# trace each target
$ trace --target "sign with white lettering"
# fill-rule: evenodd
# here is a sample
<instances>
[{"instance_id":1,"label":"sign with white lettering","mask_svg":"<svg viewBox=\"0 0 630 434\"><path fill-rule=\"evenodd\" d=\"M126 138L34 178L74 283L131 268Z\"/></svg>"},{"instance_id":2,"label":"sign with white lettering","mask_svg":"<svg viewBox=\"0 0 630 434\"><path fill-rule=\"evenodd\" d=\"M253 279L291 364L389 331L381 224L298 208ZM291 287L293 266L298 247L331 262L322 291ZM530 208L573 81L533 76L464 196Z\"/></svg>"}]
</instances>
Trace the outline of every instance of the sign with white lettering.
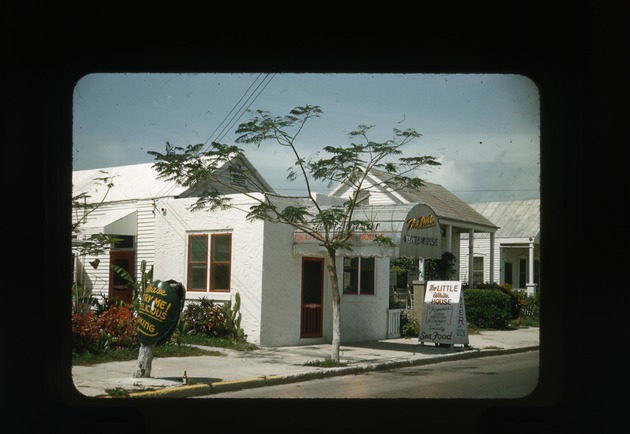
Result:
<instances>
[{"instance_id":1,"label":"sign with white lettering","mask_svg":"<svg viewBox=\"0 0 630 434\"><path fill-rule=\"evenodd\" d=\"M160 344L170 339L177 326L181 310L183 306L185 295L184 287L180 283L173 281L156 281L149 285L145 290L139 304L137 320L137 329L139 342L143 345L148 346L155 344Z\"/></svg>"},{"instance_id":2,"label":"sign with white lettering","mask_svg":"<svg viewBox=\"0 0 630 434\"><path fill-rule=\"evenodd\" d=\"M426 286L423 310L420 327L419 342L430 342L449 345L456 344L469 345L467 324L463 292L460 281L428 281Z\"/></svg>"}]
</instances>

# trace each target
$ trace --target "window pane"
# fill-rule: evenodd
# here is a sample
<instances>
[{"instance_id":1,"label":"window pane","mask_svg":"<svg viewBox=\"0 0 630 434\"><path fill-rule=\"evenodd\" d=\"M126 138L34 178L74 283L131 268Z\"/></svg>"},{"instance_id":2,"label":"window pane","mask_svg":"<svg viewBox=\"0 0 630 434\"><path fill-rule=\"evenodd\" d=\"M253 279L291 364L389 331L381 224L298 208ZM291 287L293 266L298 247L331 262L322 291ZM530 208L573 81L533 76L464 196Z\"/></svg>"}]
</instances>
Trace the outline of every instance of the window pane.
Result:
<instances>
[{"instance_id":1,"label":"window pane","mask_svg":"<svg viewBox=\"0 0 630 434\"><path fill-rule=\"evenodd\" d=\"M482 285L484 278L484 257L473 257L473 280L475 285Z\"/></svg>"},{"instance_id":2,"label":"window pane","mask_svg":"<svg viewBox=\"0 0 630 434\"><path fill-rule=\"evenodd\" d=\"M211 290L230 290L230 264L214 263L211 267Z\"/></svg>"},{"instance_id":3,"label":"window pane","mask_svg":"<svg viewBox=\"0 0 630 434\"><path fill-rule=\"evenodd\" d=\"M214 262L214 261L227 262L231 260L231 236L224 236L214 235L212 238L212 256L211 261Z\"/></svg>"},{"instance_id":4,"label":"window pane","mask_svg":"<svg viewBox=\"0 0 630 434\"><path fill-rule=\"evenodd\" d=\"M374 259L373 257L369 257L367 258L361 258L361 268L364 269L374 269Z\"/></svg>"},{"instance_id":5,"label":"window pane","mask_svg":"<svg viewBox=\"0 0 630 434\"><path fill-rule=\"evenodd\" d=\"M189 262L206 262L207 254L207 236L191 236L189 240L190 240L190 253Z\"/></svg>"},{"instance_id":6,"label":"window pane","mask_svg":"<svg viewBox=\"0 0 630 434\"><path fill-rule=\"evenodd\" d=\"M198 289L207 290L206 284L207 280L206 275L206 263L202 264L190 264L189 268L188 281L189 289L193 289L200 290Z\"/></svg>"},{"instance_id":7,"label":"window pane","mask_svg":"<svg viewBox=\"0 0 630 434\"><path fill-rule=\"evenodd\" d=\"M208 239L206 235L195 235L189 237L188 277L187 285L189 290L207 290L207 269Z\"/></svg>"},{"instance_id":8,"label":"window pane","mask_svg":"<svg viewBox=\"0 0 630 434\"><path fill-rule=\"evenodd\" d=\"M358 258L344 258L343 288L343 294L358 294Z\"/></svg>"},{"instance_id":9,"label":"window pane","mask_svg":"<svg viewBox=\"0 0 630 434\"><path fill-rule=\"evenodd\" d=\"M361 274L361 294L374 294L374 258L361 258L360 264Z\"/></svg>"}]
</instances>

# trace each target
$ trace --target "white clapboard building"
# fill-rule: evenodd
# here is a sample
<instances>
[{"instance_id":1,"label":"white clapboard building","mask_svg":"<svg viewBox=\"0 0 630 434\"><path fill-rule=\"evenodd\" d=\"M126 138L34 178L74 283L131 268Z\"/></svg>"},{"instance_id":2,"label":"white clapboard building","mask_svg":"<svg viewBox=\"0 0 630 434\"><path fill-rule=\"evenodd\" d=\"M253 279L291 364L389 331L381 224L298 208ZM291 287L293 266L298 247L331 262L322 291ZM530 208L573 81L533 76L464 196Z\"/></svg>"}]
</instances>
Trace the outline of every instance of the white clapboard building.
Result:
<instances>
[{"instance_id":1,"label":"white clapboard building","mask_svg":"<svg viewBox=\"0 0 630 434\"><path fill-rule=\"evenodd\" d=\"M73 209L73 221L83 220L75 239L75 244L95 233L114 235L123 241L97 257L75 256L75 279L91 289L94 295L128 300L130 295L124 284L110 266L116 264L128 270L137 279L141 262L154 267L154 280L175 280L185 285L187 302L205 297L221 304L240 294L241 325L249 341L261 346L305 345L332 342L332 309L330 283L326 269L328 259L319 245L290 226L246 219L246 211L257 202L251 194L231 194L232 208L192 211L197 196L194 188L187 189L158 179L151 163L73 172L73 195L89 193L88 202L100 205L87 215L85 209ZM342 289L342 343L395 337L390 320L390 257L401 255L438 257L446 250L458 255L459 233L473 231L493 234L497 228L493 223L440 186L429 183L419 191L391 192L382 186L381 179L385 175L374 172L368 179L371 185L356 216L375 222L373 231L358 232L352 251L337 252L338 280ZM318 195L318 202L328 206L347 196L349 190L342 185L328 195ZM373 241L377 235L389 235L397 244L392 247L377 246ZM418 235L420 225L410 226L409 221L428 223L427 237ZM257 183L273 190L260 176ZM249 162L243 158L244 163L256 172Z\"/></svg>"},{"instance_id":2,"label":"white clapboard building","mask_svg":"<svg viewBox=\"0 0 630 434\"><path fill-rule=\"evenodd\" d=\"M495 282L511 284L514 289L526 291L530 295L534 295L540 288L540 198L529 200L520 200L478 203L470 204L471 207L491 221L499 227L492 239L485 233L474 234L472 241L474 250L471 262L469 252L471 247L469 234L462 234L460 253L463 262L460 268L460 278L464 281L476 284L491 282L491 276L496 276ZM467 265L472 262L472 268ZM469 280L470 274L474 277Z\"/></svg>"}]
</instances>

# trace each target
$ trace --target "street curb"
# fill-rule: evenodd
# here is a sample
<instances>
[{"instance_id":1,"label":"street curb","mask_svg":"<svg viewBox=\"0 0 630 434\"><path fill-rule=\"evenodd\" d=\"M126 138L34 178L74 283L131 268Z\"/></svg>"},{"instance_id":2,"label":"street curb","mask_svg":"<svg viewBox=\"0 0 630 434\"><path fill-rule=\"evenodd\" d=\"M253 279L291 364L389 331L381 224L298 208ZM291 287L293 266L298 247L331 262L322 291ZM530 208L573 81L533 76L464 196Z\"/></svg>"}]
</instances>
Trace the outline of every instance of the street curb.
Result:
<instances>
[{"instance_id":1,"label":"street curb","mask_svg":"<svg viewBox=\"0 0 630 434\"><path fill-rule=\"evenodd\" d=\"M158 390L128 393L128 398L189 398L259 387L292 383L339 376L360 374L367 372L433 364L448 361L519 353L539 350L539 345L525 347L506 349L497 348L489 349L482 349L470 348L469 350L422 359L384 362L380 363L366 363L355 366L332 368L326 368L322 370L297 374L264 376L238 380L221 381L212 383L185 385ZM112 398L112 396L105 396L105 398Z\"/></svg>"}]
</instances>

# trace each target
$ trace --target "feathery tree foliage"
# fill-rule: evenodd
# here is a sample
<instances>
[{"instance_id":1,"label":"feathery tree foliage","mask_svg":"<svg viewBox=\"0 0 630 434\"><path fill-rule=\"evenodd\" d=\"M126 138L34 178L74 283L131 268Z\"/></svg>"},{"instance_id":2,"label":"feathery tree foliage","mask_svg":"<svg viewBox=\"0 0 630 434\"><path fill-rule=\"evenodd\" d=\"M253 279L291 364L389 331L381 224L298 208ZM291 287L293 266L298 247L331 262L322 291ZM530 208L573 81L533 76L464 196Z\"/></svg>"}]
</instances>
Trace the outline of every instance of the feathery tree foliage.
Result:
<instances>
[{"instance_id":1,"label":"feathery tree foliage","mask_svg":"<svg viewBox=\"0 0 630 434\"><path fill-rule=\"evenodd\" d=\"M371 141L368 136L371 126L361 125L349 134L351 144L344 146L325 146L321 152L307 159L301 155L297 140L307 122L324 114L319 106L307 105L293 108L287 116L274 116L266 111L254 111L251 120L238 125L236 143L259 146L268 143L289 149L294 157L294 163L288 170L287 180L303 183L305 193L300 196L281 195L264 188L254 169L245 164L239 157L245 155L245 150L235 145L227 145L214 142L206 149L204 144L176 147L167 143L166 153L149 152L156 160L154 166L161 178L174 181L183 186L195 188L198 196L194 209L225 209L231 206L230 199L226 192L241 193L250 197L257 203L248 210L247 219L257 219L289 225L304 232L320 242L327 251L327 267L332 293L333 331L331 360L338 362L341 337L340 295L336 259L338 251L351 250L351 239L356 230L372 230L373 222L354 218L361 193L367 190L366 177L374 169L388 174L382 184L395 191L404 188L416 189L423 185L423 180L413 175L417 169L441 165L434 156L404 156L401 148L422 135L413 129L393 130L393 138L384 142ZM327 182L329 186L340 183L349 187L351 196L340 205L325 206L319 203L312 186L314 181ZM392 239L380 236L374 242L392 244ZM234 184L234 176L243 182Z\"/></svg>"}]
</instances>

